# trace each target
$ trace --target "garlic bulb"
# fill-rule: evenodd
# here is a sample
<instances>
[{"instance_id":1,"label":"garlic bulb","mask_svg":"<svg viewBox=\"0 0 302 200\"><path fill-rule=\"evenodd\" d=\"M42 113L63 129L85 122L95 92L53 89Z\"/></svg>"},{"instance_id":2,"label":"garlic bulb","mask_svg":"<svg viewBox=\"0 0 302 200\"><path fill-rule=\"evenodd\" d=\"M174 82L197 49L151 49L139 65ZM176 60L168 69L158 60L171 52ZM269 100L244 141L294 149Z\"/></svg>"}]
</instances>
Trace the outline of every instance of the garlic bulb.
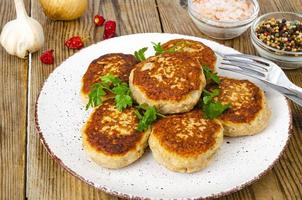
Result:
<instances>
[{"instance_id":1,"label":"garlic bulb","mask_svg":"<svg viewBox=\"0 0 302 200\"><path fill-rule=\"evenodd\" d=\"M87 8L88 2L88 0L39 0L42 7L44 11L45 15L52 19L57 20L72 20L78 18L83 15Z\"/></svg>"},{"instance_id":2,"label":"garlic bulb","mask_svg":"<svg viewBox=\"0 0 302 200\"><path fill-rule=\"evenodd\" d=\"M6 24L3 28L0 37L0 42L1 44L9 54L19 56L17 57L24 58L30 52L35 52L39 50L43 46L44 42L44 38L43 29L41 25L34 19L28 16L25 9L24 5L23 0L14 0L17 14L17 19L11 21Z\"/></svg>"}]
</instances>

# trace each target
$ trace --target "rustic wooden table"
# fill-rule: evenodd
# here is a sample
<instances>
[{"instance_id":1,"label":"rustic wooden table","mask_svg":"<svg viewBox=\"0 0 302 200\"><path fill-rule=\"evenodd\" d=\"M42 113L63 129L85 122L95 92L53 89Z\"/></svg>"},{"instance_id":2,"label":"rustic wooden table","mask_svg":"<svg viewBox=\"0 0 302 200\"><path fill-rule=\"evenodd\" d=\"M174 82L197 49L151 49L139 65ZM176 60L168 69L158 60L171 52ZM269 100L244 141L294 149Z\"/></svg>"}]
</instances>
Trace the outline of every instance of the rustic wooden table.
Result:
<instances>
[{"instance_id":1,"label":"rustic wooden table","mask_svg":"<svg viewBox=\"0 0 302 200\"><path fill-rule=\"evenodd\" d=\"M0 47L0 84L0 117L0 200L38 199L52 199L56 200L65 199L71 200L78 199L117 199L92 187L72 176L56 163L47 153L40 141L35 128L34 119L34 107L37 96L45 79L59 64L75 52L64 47L64 40L76 34L91 36L87 45L100 41L102 37L102 28L96 28L93 23L94 14L100 13L107 19L116 20L118 25L117 31L119 35L123 35L142 32L164 32L185 34L208 38L198 30L189 17L186 11L186 0L100 0L90 0L88 10L84 16L78 20L67 22L50 20L45 17L37 0L24 0L28 12L44 26L46 41L43 50L51 48L55 50L55 65L42 65L38 58L41 52L33 54L31 59L22 60L7 54L4 49ZM283 155L273 168L264 176L249 186L222 199L249 199L253 200L280 199L302 199L302 108L290 102L293 116L293 133L288 146ZM261 13L273 11L291 11L302 13L302 0L260 0ZM249 31L240 37L232 40L218 42L236 49L242 52L252 54L256 53L250 42ZM0 9L1 13L0 28L8 21L15 18L15 10L12 0L1 0ZM285 71L290 79L298 85L302 87L302 70Z\"/></svg>"}]
</instances>

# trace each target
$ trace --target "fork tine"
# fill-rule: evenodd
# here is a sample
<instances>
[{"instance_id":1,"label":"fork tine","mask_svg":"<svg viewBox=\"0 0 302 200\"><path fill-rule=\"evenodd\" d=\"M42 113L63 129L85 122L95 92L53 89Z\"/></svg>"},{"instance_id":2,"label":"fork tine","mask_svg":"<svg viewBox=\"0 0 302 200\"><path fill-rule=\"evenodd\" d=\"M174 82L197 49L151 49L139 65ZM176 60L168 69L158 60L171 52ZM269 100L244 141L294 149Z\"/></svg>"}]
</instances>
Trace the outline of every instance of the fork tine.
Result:
<instances>
[{"instance_id":1,"label":"fork tine","mask_svg":"<svg viewBox=\"0 0 302 200\"><path fill-rule=\"evenodd\" d=\"M235 67L239 68L244 71L244 70L250 72L248 73L252 73L258 76L260 76L264 78L266 77L266 74L261 71L257 70L258 69L253 68L250 66L246 64L233 62L228 63L224 62L221 62L222 65L231 66L231 67Z\"/></svg>"},{"instance_id":2,"label":"fork tine","mask_svg":"<svg viewBox=\"0 0 302 200\"><path fill-rule=\"evenodd\" d=\"M267 66L263 65L264 64L259 64L256 62L254 62L248 59L239 59L235 57L233 58L224 57L222 60L232 62L246 64L253 66L253 68L259 68L259 71L266 72L268 72L268 70Z\"/></svg>"},{"instance_id":3,"label":"fork tine","mask_svg":"<svg viewBox=\"0 0 302 200\"><path fill-rule=\"evenodd\" d=\"M224 70L238 73L246 75L260 80L263 80L263 78L255 75L256 74L248 73L248 71L245 71L239 68L234 67L232 68L228 66L222 66L224 65L220 66L219 65L219 69L220 69Z\"/></svg>"},{"instance_id":4,"label":"fork tine","mask_svg":"<svg viewBox=\"0 0 302 200\"><path fill-rule=\"evenodd\" d=\"M271 63L272 62L268 60L257 56L245 54L227 54L223 56L224 58L228 57L237 58L235 57L240 58L245 58L255 61L264 65L268 67L269 67Z\"/></svg>"}]
</instances>

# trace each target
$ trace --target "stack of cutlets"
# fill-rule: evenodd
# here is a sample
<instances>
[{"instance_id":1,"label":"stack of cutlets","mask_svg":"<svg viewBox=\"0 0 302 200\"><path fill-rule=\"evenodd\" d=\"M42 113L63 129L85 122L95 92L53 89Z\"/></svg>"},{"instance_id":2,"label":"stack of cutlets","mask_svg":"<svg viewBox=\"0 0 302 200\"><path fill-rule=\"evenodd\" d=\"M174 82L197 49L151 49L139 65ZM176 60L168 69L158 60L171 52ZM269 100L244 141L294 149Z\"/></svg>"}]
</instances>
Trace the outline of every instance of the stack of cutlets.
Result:
<instances>
[{"instance_id":1,"label":"stack of cutlets","mask_svg":"<svg viewBox=\"0 0 302 200\"><path fill-rule=\"evenodd\" d=\"M177 172L196 172L208 166L214 155L222 144L223 136L239 136L252 135L260 132L267 126L270 114L264 93L259 87L247 80L238 80L222 77L219 85L207 81L203 70L203 65L215 72L216 57L213 51L201 42L183 39L170 40L161 46L164 51L158 55L152 56L140 62L136 60L134 56L120 53L104 55L92 62L82 79L82 96L87 98L90 86L98 80L101 75L111 73L129 84L132 97L138 105L154 106L158 112L165 115L156 121L145 131L138 131L137 127L139 120L134 107L129 107L121 112L115 106L114 102L109 95L102 104L95 108L82 130L82 135L84 147L90 157L103 167L117 169L131 164L142 156L148 144L156 161L167 168ZM216 119L209 119L197 105L204 89L210 92L216 89L220 90L219 94L214 97L215 101L232 106Z\"/></svg>"}]
</instances>

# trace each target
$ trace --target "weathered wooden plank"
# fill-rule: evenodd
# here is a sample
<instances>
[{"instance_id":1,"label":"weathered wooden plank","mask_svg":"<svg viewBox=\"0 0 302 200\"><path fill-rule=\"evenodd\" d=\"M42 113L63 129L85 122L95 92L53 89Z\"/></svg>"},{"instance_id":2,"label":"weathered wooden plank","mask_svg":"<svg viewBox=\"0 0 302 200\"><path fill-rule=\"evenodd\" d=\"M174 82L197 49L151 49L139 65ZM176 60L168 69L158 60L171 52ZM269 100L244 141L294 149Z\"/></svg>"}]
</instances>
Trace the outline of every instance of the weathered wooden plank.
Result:
<instances>
[{"instance_id":1,"label":"weathered wooden plank","mask_svg":"<svg viewBox=\"0 0 302 200\"><path fill-rule=\"evenodd\" d=\"M43 148L40 144L34 130L33 119L33 115L31 115L30 120L30 148L29 159L30 163L28 173L28 193L29 199L64 199L62 198L75 199L83 198L92 199L106 199L111 197L86 185L69 175L50 159ZM293 109L294 123L294 133L287 150L281 160L272 171L251 186L241 191L224 198L227 199L301 199L301 134L301 109L297 106L292 105ZM137 0L128 2L118 1L92 2L89 13L103 13L109 20L109 18L118 20L118 29L120 34L126 34L138 32L161 32L158 22L158 17L154 6L153 1L141 1ZM53 22L45 19L36 2L33 2L33 8L35 8L34 15L40 19L48 30L53 30L56 34L48 33L48 47L58 49L56 61L59 63L74 52L63 49L63 43L64 39L75 34L89 35L92 38L90 42L100 41L102 28L95 30L91 23L92 14L88 14L79 21L71 22ZM203 36L194 25L187 15L183 7L179 6L177 1L170 1L162 0L158 2L164 32L174 32L198 36ZM31 82L32 87L31 98L31 113L33 114L33 106L39 89L42 83L54 67L42 66L39 62L36 55L33 59L33 65L32 74L35 76ZM275 10L293 10L297 11L302 10L301 4L298 0L287 2L279 0L269 1L261 0L262 13ZM235 48L243 52L250 53L254 53L254 49L245 41L249 41L249 33L247 32L242 37L221 43ZM287 73L291 79L301 86L301 70L288 72Z\"/></svg>"},{"instance_id":2,"label":"weathered wooden plank","mask_svg":"<svg viewBox=\"0 0 302 200\"><path fill-rule=\"evenodd\" d=\"M23 60L13 56L8 55L2 47L0 47L0 91L1 95L0 102L0 176L0 199L17 200L25 198L25 169L26 165L25 161L26 149L26 110L27 88L28 59ZM0 19L0 30L2 30L3 26L9 21L16 18L14 3L13 1L6 0L1 2L0 7L1 18ZM29 0L25 0L26 9L29 11Z\"/></svg>"},{"instance_id":3,"label":"weathered wooden plank","mask_svg":"<svg viewBox=\"0 0 302 200\"><path fill-rule=\"evenodd\" d=\"M276 175L277 180L283 192L286 199L302 199L302 149L302 135L301 137L302 129L302 108L298 106L291 103L292 112L293 116L293 129L292 136L289 143L288 147L280 160L273 170ZM290 1L272 0L270 3L264 0L260 2L265 5L265 9L262 10L262 12L269 12L277 10L284 11L290 11L294 12L301 13L302 9L302 2L298 0ZM287 70L286 73L291 80L296 84L302 87L302 69L298 70Z\"/></svg>"},{"instance_id":4,"label":"weathered wooden plank","mask_svg":"<svg viewBox=\"0 0 302 200\"><path fill-rule=\"evenodd\" d=\"M288 147L280 160L270 172L250 186L238 192L223 198L222 199L281 199L302 199L301 193L302 189L301 183L302 167L301 163L302 139L301 132L302 134L302 112L301 107L291 104L293 115L293 122L294 130ZM186 4L184 0L177 1L173 0L157 0L163 28L164 32L177 33L198 36L198 37L209 38L198 30L191 20L186 11ZM265 13L273 11L287 11L302 12L302 2L299 0L286 1L278 0L260 0L261 13ZM250 42L250 33L248 31L240 37L233 40L223 41L217 41L245 53L255 54L255 51ZM286 71L290 79L299 86L302 86L302 70Z\"/></svg>"},{"instance_id":5,"label":"weathered wooden plank","mask_svg":"<svg viewBox=\"0 0 302 200\"><path fill-rule=\"evenodd\" d=\"M161 32L159 19L154 1L146 0L125 1L121 0L113 0L95 1L89 0L89 8L85 15L79 20L68 22L56 21L52 21L46 18L40 8L37 1L32 1L32 15L40 21L44 28L46 39L45 49L50 48L55 49L55 64L50 66L42 65L38 58L39 54L35 54L33 58L31 74L32 78L30 84L31 88L29 109L30 108L29 138L27 191L29 199L66 199L70 200L77 199L116 199L91 187L72 176L68 173L47 155L46 151L40 142L35 129L34 120L34 106L38 93L42 86L43 81L46 79L50 72L64 60L76 51L68 50L63 45L65 39L76 34L90 36L90 39L87 45L98 41L102 38L103 28L95 28L93 21L94 14L100 13L107 19L117 20L117 29L118 35L122 35L139 32Z\"/></svg>"}]
</instances>

